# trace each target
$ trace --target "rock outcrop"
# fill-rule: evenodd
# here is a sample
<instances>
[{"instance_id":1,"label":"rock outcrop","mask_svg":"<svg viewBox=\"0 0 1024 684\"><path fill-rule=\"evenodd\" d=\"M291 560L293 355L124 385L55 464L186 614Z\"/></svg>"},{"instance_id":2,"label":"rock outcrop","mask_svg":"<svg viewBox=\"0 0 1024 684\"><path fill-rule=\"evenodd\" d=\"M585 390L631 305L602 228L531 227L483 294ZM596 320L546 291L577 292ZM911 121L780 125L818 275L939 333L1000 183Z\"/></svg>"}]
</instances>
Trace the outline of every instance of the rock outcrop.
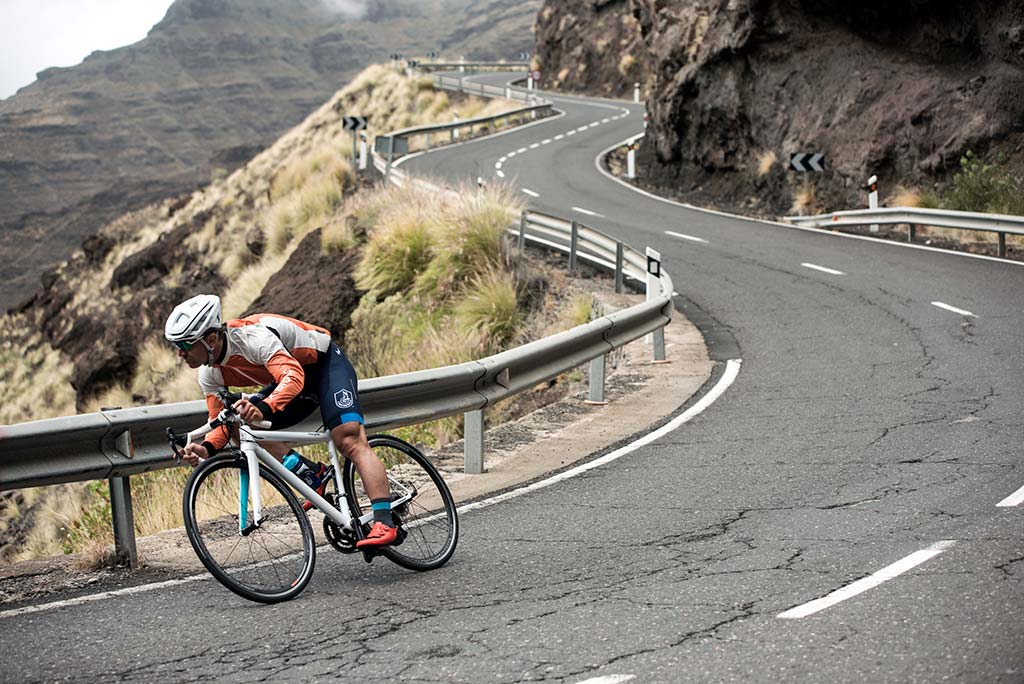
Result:
<instances>
[{"instance_id":1,"label":"rock outcrop","mask_svg":"<svg viewBox=\"0 0 1024 684\"><path fill-rule=\"evenodd\" d=\"M651 182L706 203L747 208L755 195L763 211L787 212L796 183L812 182L821 203L838 208L864 203L862 187L869 175L877 174L883 184L929 184L950 175L963 152L1002 152L1017 169L1024 163L1024 22L1024 1L872 0L850 3L833 0L614 0L602 3L595 0L582 9L548 1L539 16L537 36L550 36L554 25L571 29L574 36L563 40L586 45L603 33L593 19L609 11L636 19L647 63L651 125L641 151L641 165ZM830 170L813 178L788 171L789 154L799 152L824 152ZM548 71L578 69L576 61L559 62L559 50L538 45Z\"/></svg>"},{"instance_id":2,"label":"rock outcrop","mask_svg":"<svg viewBox=\"0 0 1024 684\"><path fill-rule=\"evenodd\" d=\"M122 49L94 53L76 67L46 69L34 82L0 104L0 304L7 310L34 292L44 269L68 257L84 237L125 213L163 199L187 193L236 168L301 120L367 64L386 60L394 51L417 56L432 51L484 59L515 58L533 43L529 32L541 0L378 0L374 2L331 3L324 0L177 0L144 40ZM350 8L346 14L330 6ZM361 5L363 14L351 14Z\"/></svg>"}]
</instances>

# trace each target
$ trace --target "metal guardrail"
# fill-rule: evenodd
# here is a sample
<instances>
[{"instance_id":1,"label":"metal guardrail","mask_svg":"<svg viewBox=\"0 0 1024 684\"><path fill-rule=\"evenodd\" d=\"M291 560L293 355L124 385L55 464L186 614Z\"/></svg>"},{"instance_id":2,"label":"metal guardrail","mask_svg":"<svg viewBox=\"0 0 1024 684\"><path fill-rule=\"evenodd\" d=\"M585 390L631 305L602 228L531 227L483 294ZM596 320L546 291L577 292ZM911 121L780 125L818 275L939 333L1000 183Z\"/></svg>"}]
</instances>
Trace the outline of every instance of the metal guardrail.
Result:
<instances>
[{"instance_id":1,"label":"metal guardrail","mask_svg":"<svg viewBox=\"0 0 1024 684\"><path fill-rule=\"evenodd\" d=\"M505 62L417 62L414 68L426 71L435 70L459 70L498 69L514 71L524 70L529 70L531 63L523 61Z\"/></svg>"},{"instance_id":2,"label":"metal guardrail","mask_svg":"<svg viewBox=\"0 0 1024 684\"><path fill-rule=\"evenodd\" d=\"M648 301L576 327L486 358L457 365L359 381L359 394L369 431L416 424L462 413L466 415L466 442L479 444L479 462L471 464L467 445L467 472L482 472L482 411L489 406L590 361L592 398L598 382L603 397L604 355L648 333L655 333L654 358L664 358L663 328L671 321L673 284L669 275L658 266L655 277L647 274L650 258L595 230L571 221L525 211L518 224L510 227L521 249L527 241L568 253L570 268L582 260L616 272L617 291L626 277L647 282ZM109 478L116 544L119 556L136 565L129 476L175 465L166 442L165 428L184 432L207 420L207 409L203 400L171 404L121 409L0 426L0 490ZM317 430L319 422L315 417L298 429ZM408 180L404 173L392 173L392 181L400 184ZM374 164L380 169L384 160L374 154Z\"/></svg>"},{"instance_id":3,"label":"metal guardrail","mask_svg":"<svg viewBox=\"0 0 1024 684\"><path fill-rule=\"evenodd\" d=\"M1024 216L1017 216L907 207L886 208L842 211L812 216L788 216L783 220L799 225L823 228L828 227L856 226L886 224L908 224L908 243L914 240L916 226L928 226L992 232L998 233L998 256L1006 257L1006 234L1024 235Z\"/></svg>"}]
</instances>

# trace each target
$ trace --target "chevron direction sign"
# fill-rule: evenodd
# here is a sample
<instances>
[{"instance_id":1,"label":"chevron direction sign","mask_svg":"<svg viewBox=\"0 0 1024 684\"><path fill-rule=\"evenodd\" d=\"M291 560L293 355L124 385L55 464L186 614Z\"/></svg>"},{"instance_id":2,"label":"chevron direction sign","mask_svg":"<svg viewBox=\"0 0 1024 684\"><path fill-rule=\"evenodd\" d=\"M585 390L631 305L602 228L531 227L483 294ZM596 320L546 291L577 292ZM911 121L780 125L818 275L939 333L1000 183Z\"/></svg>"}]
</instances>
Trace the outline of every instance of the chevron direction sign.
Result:
<instances>
[{"instance_id":1,"label":"chevron direction sign","mask_svg":"<svg viewBox=\"0 0 1024 684\"><path fill-rule=\"evenodd\" d=\"M364 116L343 116L343 130L350 131L362 130L367 128L368 118Z\"/></svg>"},{"instance_id":2,"label":"chevron direction sign","mask_svg":"<svg viewBox=\"0 0 1024 684\"><path fill-rule=\"evenodd\" d=\"M795 153L790 156L790 164L792 169L798 172L815 171L820 172L824 170L825 164L824 154L820 153L807 154L805 153Z\"/></svg>"}]
</instances>

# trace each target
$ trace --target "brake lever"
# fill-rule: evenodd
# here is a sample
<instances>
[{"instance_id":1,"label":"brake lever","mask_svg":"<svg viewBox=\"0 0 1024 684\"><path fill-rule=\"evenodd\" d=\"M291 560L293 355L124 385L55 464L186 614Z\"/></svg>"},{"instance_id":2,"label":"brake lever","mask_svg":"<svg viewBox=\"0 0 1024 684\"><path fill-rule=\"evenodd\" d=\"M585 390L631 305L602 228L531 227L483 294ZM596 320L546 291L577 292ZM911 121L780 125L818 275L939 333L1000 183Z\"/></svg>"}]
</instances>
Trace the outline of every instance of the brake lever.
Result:
<instances>
[{"instance_id":1,"label":"brake lever","mask_svg":"<svg viewBox=\"0 0 1024 684\"><path fill-rule=\"evenodd\" d=\"M181 448L182 444L185 440L185 437L176 435L171 427L166 427L166 433L177 465L181 464L183 456L183 452Z\"/></svg>"}]
</instances>

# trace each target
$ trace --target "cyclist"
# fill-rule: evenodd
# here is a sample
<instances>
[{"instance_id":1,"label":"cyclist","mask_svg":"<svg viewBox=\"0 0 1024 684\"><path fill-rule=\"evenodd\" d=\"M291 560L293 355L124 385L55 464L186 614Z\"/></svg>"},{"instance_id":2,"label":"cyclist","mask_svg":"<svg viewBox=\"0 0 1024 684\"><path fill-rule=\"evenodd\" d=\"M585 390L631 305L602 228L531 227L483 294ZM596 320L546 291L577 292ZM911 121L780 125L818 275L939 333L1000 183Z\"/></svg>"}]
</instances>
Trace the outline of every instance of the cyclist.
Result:
<instances>
[{"instance_id":1,"label":"cyclist","mask_svg":"<svg viewBox=\"0 0 1024 684\"><path fill-rule=\"evenodd\" d=\"M216 393L224 387L265 386L259 393L235 402L232 406L247 423L268 420L273 430L289 427L309 416L317 406L338 450L356 466L372 505L375 521L366 537L357 543L357 548L391 545L398 535L391 517L391 501L385 468L369 446L357 392L357 379L352 365L323 328L277 314L256 314L222 323L220 298L215 295L199 294L174 307L165 325L165 337L178 349L178 355L193 369L199 368L199 383L204 393L211 420L224 408ZM211 457L230 440L226 426L211 432L201 444L191 443L185 447L185 460L195 467L199 460ZM301 459L316 475L309 484L323 494L325 466ZM282 444L268 444L266 449L279 459L289 450Z\"/></svg>"}]
</instances>

